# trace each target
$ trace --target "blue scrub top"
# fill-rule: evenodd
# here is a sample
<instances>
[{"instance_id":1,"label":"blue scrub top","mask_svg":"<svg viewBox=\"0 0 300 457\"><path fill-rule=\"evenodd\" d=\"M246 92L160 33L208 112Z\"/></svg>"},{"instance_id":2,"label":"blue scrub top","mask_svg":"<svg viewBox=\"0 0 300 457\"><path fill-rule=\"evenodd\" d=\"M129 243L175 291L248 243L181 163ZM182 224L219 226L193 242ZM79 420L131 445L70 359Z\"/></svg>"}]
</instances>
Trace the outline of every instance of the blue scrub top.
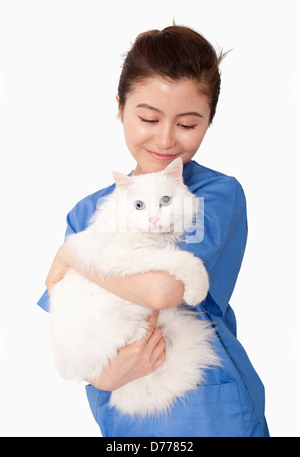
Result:
<instances>
[{"instance_id":1,"label":"blue scrub top","mask_svg":"<svg viewBox=\"0 0 300 457\"><path fill-rule=\"evenodd\" d=\"M237 339L235 315L229 303L237 278L243 257L247 238L247 224L246 203L243 189L236 179L202 166L192 160L184 166L183 173L184 182L194 194L204 199L204 235L202 240L196 243L181 242L180 247L191 252L203 260L210 276L210 289L206 300L197 306L202 318L210 320L215 327L217 335L215 348L222 361L222 366L207 370L205 382L195 390L189 392L183 400L179 399L169 413L159 416L134 419L109 406L110 392L99 390L92 386L86 386L87 395L93 415L105 437L247 437L269 436L264 413L264 388L245 351ZM102 198L114 190L115 184L82 199L67 215L67 228L66 235L84 230ZM37 304L48 311L48 295L46 291Z\"/></svg>"}]
</instances>

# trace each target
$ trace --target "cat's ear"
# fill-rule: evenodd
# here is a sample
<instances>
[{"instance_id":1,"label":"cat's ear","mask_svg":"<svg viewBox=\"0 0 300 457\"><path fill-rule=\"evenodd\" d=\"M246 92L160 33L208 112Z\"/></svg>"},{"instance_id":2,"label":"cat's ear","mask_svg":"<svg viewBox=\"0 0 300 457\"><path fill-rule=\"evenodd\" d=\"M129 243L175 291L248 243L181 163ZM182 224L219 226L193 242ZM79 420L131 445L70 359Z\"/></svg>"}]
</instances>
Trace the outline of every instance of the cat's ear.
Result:
<instances>
[{"instance_id":1,"label":"cat's ear","mask_svg":"<svg viewBox=\"0 0 300 457\"><path fill-rule=\"evenodd\" d=\"M115 171L113 171L112 174L115 182L118 187L123 187L127 186L132 183L132 178L122 173Z\"/></svg>"},{"instance_id":2,"label":"cat's ear","mask_svg":"<svg viewBox=\"0 0 300 457\"><path fill-rule=\"evenodd\" d=\"M174 160L164 169L162 174L165 176L171 177L180 180L182 180L182 174L183 168L182 159L179 157Z\"/></svg>"}]
</instances>

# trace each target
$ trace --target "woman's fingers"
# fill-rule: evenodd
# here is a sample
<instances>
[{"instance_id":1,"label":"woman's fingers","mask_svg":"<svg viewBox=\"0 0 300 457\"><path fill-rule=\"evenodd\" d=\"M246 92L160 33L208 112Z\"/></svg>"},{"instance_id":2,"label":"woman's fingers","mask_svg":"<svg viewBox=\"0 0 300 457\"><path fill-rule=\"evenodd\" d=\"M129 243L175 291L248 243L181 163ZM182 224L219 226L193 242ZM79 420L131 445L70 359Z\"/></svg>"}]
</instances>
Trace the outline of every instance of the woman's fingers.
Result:
<instances>
[{"instance_id":1,"label":"woman's fingers","mask_svg":"<svg viewBox=\"0 0 300 457\"><path fill-rule=\"evenodd\" d=\"M161 355L165 353L166 347L166 343L162 335L158 342L154 348L152 352L151 358L155 361L161 357Z\"/></svg>"},{"instance_id":2,"label":"woman's fingers","mask_svg":"<svg viewBox=\"0 0 300 457\"><path fill-rule=\"evenodd\" d=\"M157 346L163 338L162 337L162 332L160 328L158 327L156 327L154 331L150 337L148 341L145 349L145 353L148 353L150 356L150 358L153 358L154 353Z\"/></svg>"},{"instance_id":3,"label":"woman's fingers","mask_svg":"<svg viewBox=\"0 0 300 457\"><path fill-rule=\"evenodd\" d=\"M164 352L160 355L161 356L157 358L153 365L153 371L154 371L160 367L164 362L166 357L166 354L165 349Z\"/></svg>"},{"instance_id":4,"label":"woman's fingers","mask_svg":"<svg viewBox=\"0 0 300 457\"><path fill-rule=\"evenodd\" d=\"M144 348L147 344L153 333L155 331L157 319L158 319L159 311L156 311L150 315L147 320L147 321L149 324L147 332L145 336L145 337L140 340L141 347Z\"/></svg>"},{"instance_id":5,"label":"woman's fingers","mask_svg":"<svg viewBox=\"0 0 300 457\"><path fill-rule=\"evenodd\" d=\"M154 312L148 317L147 322L149 322L150 326L151 326L151 325L155 327L156 325L157 320L159 315L159 311L156 311Z\"/></svg>"},{"instance_id":6,"label":"woman's fingers","mask_svg":"<svg viewBox=\"0 0 300 457\"><path fill-rule=\"evenodd\" d=\"M62 247L61 247L56 254L51 266L45 282L48 292L52 289L54 285L62 279L68 270L69 266L65 261L62 255Z\"/></svg>"},{"instance_id":7,"label":"woman's fingers","mask_svg":"<svg viewBox=\"0 0 300 457\"><path fill-rule=\"evenodd\" d=\"M159 313L158 311L148 317L149 327L147 333L141 341L141 345L140 350L142 351L144 360L148 360L148 362L152 367L152 372L156 369L164 362L165 358L166 343L163 337L162 332L160 328L155 326L156 325Z\"/></svg>"}]
</instances>

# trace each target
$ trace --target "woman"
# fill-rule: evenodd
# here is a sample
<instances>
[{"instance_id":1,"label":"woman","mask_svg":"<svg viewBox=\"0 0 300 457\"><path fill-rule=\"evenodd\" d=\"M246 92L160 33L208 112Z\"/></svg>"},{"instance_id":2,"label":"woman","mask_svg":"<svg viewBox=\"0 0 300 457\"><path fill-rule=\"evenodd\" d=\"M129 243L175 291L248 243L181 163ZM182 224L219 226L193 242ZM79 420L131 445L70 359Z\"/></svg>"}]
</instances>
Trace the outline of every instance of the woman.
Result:
<instances>
[{"instance_id":1,"label":"woman","mask_svg":"<svg viewBox=\"0 0 300 457\"><path fill-rule=\"evenodd\" d=\"M264 389L245 352L236 338L236 328L235 317L229 302L243 258L247 235L246 205L243 191L236 179L204 167L192 161L215 114L220 88L220 75L218 67L223 55L219 56L205 38L189 28L172 25L162 31L154 30L139 35L125 60L119 83L117 99L120 117L123 124L127 147L137 163L133 174L141 174L163 170L175 157L181 157L184 165L183 175L185 183L197 196L204 198L205 212L204 237L202 241L187 244L182 241L181 248L189 250L204 261L210 277L210 289L206 300L196 308L215 324L218 338L216 348L222 360L222 366L208 371L205 383L189 393L184 400L178 400L169 415L134 420L109 407L110 392L135 379L149 374L163 364L165 359L165 342L156 322L160 309L177 306L183 301L183 284L165 272L152 271L123 278L111 277L100 278L96 271L84 271L64 245L59 250L50 269L46 282L48 292L61 279L70 266L101 286L125 299L154 310L149 319L151 326L145 338L121 349L116 357L98 379L86 388L91 408L104 436L269 436L264 414ZM67 216L67 235L86 228L100 198L110 193L114 189L113 185L81 200ZM48 294L47 290L38 304L47 310Z\"/></svg>"}]
</instances>

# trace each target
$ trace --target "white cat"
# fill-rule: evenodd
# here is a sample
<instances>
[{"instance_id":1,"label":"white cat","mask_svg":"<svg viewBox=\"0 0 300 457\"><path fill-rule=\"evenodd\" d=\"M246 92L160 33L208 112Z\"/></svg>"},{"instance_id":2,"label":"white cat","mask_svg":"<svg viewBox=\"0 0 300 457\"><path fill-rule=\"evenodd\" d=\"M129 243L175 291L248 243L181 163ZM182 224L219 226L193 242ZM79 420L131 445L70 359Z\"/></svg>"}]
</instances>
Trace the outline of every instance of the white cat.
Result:
<instances>
[{"instance_id":1,"label":"white cat","mask_svg":"<svg viewBox=\"0 0 300 457\"><path fill-rule=\"evenodd\" d=\"M166 271L184 283L184 302L194 307L205 299L209 286L209 279L203 263L190 252L179 250L176 244L185 230L192 225L197 209L197 199L182 182L182 159L176 159L162 172L129 177L117 172L113 173L117 187L95 213L88 228L82 232L69 236L67 240L77 257L88 267L96 267L100 274L127 275L154 270ZM148 324L146 320L154 310L128 302L109 292L82 276L71 268L62 280L56 284L51 295L50 329L58 369L63 378L81 381L97 379L110 359L115 357L118 349L142 338L146 333ZM149 375L131 382L112 392L110 402L123 413L143 415L168 411L177 397L181 397L204 380L204 370L220 363L211 343L215 331L191 309L182 306L160 310L157 325L161 328L166 344L166 359L162 366Z\"/></svg>"}]
</instances>

